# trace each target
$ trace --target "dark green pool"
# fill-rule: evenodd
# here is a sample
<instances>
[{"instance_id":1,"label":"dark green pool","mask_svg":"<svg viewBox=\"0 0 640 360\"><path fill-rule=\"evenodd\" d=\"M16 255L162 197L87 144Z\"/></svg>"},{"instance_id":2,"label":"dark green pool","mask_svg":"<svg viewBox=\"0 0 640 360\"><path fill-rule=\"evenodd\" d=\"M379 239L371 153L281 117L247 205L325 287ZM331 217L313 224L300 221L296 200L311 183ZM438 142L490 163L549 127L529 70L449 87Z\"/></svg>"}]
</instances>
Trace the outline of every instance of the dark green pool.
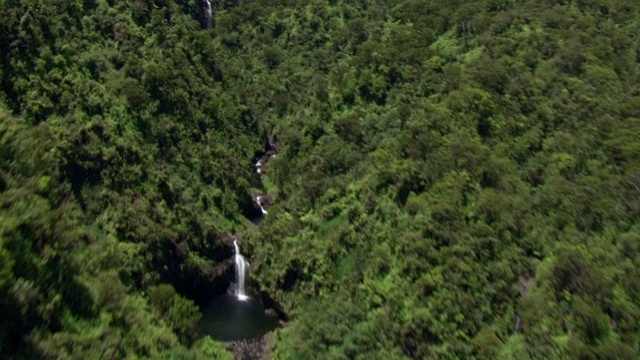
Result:
<instances>
[{"instance_id":1,"label":"dark green pool","mask_svg":"<svg viewBox=\"0 0 640 360\"><path fill-rule=\"evenodd\" d=\"M203 316L201 322L201 333L203 336L210 335L214 340L225 341L233 341L257 338L278 327L279 320L277 316L270 316L265 314L265 309L260 302L250 298L244 301L240 301L233 295L225 294L215 299L203 309Z\"/></svg>"}]
</instances>

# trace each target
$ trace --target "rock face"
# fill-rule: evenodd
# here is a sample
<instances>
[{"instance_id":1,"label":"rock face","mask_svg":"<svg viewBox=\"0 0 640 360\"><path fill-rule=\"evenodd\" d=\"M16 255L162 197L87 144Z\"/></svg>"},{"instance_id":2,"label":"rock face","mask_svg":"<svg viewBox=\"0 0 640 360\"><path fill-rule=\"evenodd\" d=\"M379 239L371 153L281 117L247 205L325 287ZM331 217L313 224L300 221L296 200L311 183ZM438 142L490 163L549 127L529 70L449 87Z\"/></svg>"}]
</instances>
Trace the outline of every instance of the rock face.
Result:
<instances>
[{"instance_id":1,"label":"rock face","mask_svg":"<svg viewBox=\"0 0 640 360\"><path fill-rule=\"evenodd\" d=\"M223 276L232 269L234 263L233 258L230 257L222 262L208 269L206 273L207 279L210 281L215 281L219 278Z\"/></svg>"},{"instance_id":2,"label":"rock face","mask_svg":"<svg viewBox=\"0 0 640 360\"><path fill-rule=\"evenodd\" d=\"M274 345L272 337L272 333L268 333L263 336L256 339L236 341L228 343L227 347L229 351L231 351L236 360L267 360L271 359L271 355Z\"/></svg>"}]
</instances>

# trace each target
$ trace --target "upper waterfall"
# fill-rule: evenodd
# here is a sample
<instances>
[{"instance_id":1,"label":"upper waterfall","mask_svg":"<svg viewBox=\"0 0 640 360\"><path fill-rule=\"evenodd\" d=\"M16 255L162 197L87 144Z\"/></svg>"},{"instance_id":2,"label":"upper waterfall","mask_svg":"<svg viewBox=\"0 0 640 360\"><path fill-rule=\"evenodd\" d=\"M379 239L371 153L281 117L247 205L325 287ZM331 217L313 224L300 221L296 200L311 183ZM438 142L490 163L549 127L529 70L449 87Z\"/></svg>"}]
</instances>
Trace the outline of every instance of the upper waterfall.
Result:
<instances>
[{"instance_id":1,"label":"upper waterfall","mask_svg":"<svg viewBox=\"0 0 640 360\"><path fill-rule=\"evenodd\" d=\"M212 9L211 4L209 0L205 0L204 2L205 20L205 25L206 29L210 29L211 27Z\"/></svg>"}]
</instances>

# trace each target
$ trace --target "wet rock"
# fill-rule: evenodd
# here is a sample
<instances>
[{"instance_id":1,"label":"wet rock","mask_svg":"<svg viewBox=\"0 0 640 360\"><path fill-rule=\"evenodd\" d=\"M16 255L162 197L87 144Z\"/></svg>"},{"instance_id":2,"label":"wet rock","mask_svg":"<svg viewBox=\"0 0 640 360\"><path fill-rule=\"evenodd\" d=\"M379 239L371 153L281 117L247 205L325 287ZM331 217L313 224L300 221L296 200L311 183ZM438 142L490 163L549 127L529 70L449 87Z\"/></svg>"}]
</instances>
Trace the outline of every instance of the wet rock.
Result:
<instances>
[{"instance_id":1,"label":"wet rock","mask_svg":"<svg viewBox=\"0 0 640 360\"><path fill-rule=\"evenodd\" d=\"M274 345L271 332L259 338L247 340L236 341L228 343L227 347L229 351L231 351L236 360L267 360L271 359L271 355Z\"/></svg>"},{"instance_id":2,"label":"wet rock","mask_svg":"<svg viewBox=\"0 0 640 360\"><path fill-rule=\"evenodd\" d=\"M264 208L271 206L273 202L273 199L271 195L266 193L261 195L260 196L260 203Z\"/></svg>"},{"instance_id":3,"label":"wet rock","mask_svg":"<svg viewBox=\"0 0 640 360\"><path fill-rule=\"evenodd\" d=\"M230 257L224 261L212 267L207 270L207 277L209 281L214 281L219 278L224 276L234 267L234 260Z\"/></svg>"}]
</instances>

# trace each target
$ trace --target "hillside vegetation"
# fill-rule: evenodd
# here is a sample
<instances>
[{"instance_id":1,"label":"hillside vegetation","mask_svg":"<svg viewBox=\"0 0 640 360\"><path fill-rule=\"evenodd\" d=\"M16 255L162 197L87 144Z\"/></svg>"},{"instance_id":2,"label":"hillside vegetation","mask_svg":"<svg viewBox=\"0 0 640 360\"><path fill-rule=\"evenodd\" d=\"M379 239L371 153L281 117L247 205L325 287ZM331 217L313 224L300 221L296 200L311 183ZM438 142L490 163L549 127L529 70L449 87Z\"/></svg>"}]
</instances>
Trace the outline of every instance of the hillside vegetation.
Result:
<instances>
[{"instance_id":1,"label":"hillside vegetation","mask_svg":"<svg viewBox=\"0 0 640 360\"><path fill-rule=\"evenodd\" d=\"M196 336L208 271L233 254L225 234L238 233L251 263L252 283L279 302L292 319L275 333L274 359L634 359L640 356L640 183L640 4L623 0L560 0L216 1L211 29L203 31L202 3L191 0L0 1L0 356L12 359L229 358L223 344ZM251 195L265 188L271 199L267 217L256 228L245 218L253 208ZM266 164L262 183L252 167L255 154L264 150L269 138L278 155Z\"/></svg>"}]
</instances>

